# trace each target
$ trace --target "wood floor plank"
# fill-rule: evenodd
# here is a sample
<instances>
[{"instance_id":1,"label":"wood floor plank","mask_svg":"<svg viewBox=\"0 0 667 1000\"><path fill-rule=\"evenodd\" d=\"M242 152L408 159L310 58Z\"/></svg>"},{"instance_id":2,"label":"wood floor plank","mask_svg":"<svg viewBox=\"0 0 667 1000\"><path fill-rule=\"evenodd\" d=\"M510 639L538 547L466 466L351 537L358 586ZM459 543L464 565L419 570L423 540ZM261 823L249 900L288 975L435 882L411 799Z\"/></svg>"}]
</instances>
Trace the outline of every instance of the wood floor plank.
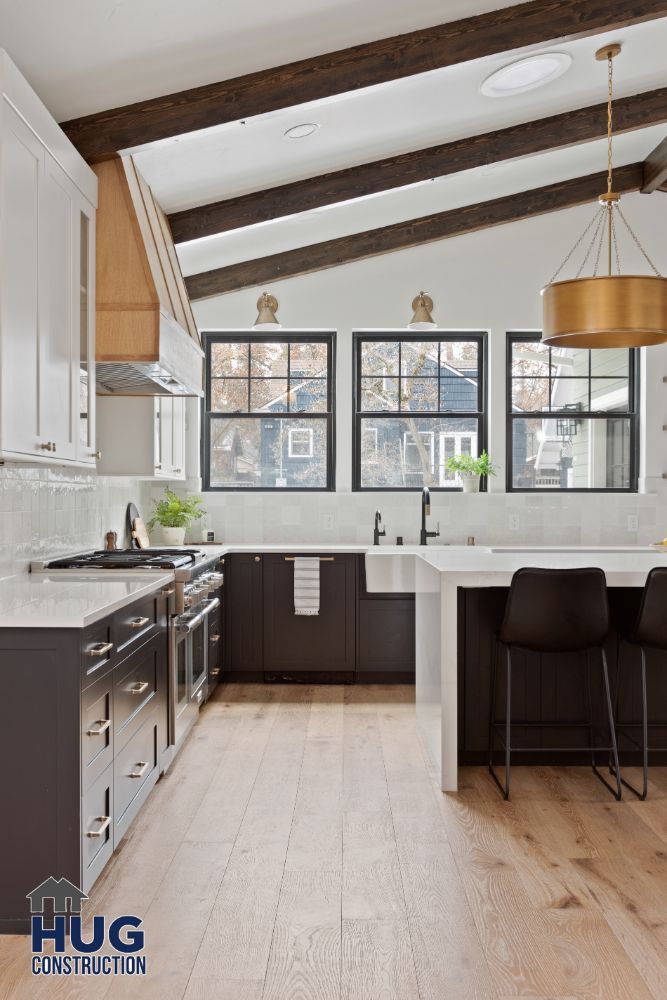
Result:
<instances>
[{"instance_id":1,"label":"wood floor plank","mask_svg":"<svg viewBox=\"0 0 667 1000\"><path fill-rule=\"evenodd\" d=\"M383 921L365 919L361 920L344 919L342 927L342 968L340 997L344 1000L420 1000L409 930L406 919Z\"/></svg>"},{"instance_id":2,"label":"wood floor plank","mask_svg":"<svg viewBox=\"0 0 667 1000\"><path fill-rule=\"evenodd\" d=\"M207 979L195 979L194 977L190 979L184 1000L262 1000L264 981L228 980L211 978Z\"/></svg>"},{"instance_id":3,"label":"wood floor plank","mask_svg":"<svg viewBox=\"0 0 667 1000\"><path fill-rule=\"evenodd\" d=\"M341 872L286 872L281 888L268 966L265 979L264 1000L299 1000L309 998L316 1000L338 1000L340 989L341 933Z\"/></svg>"}]
</instances>

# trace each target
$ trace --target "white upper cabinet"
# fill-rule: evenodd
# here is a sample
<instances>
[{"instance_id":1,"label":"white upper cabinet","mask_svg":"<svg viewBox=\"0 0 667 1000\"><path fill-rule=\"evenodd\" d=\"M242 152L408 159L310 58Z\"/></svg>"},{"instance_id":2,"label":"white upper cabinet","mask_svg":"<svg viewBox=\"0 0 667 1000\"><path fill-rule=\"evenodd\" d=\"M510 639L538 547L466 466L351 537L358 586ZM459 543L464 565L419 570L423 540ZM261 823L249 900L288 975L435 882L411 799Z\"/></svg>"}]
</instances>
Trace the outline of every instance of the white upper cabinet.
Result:
<instances>
[{"instance_id":1,"label":"white upper cabinet","mask_svg":"<svg viewBox=\"0 0 667 1000\"><path fill-rule=\"evenodd\" d=\"M98 469L101 474L177 480L186 479L185 460L186 402L184 397L119 396L102 394L97 397L98 438L102 445Z\"/></svg>"},{"instance_id":2,"label":"white upper cabinet","mask_svg":"<svg viewBox=\"0 0 667 1000\"><path fill-rule=\"evenodd\" d=\"M94 410L94 242L96 178L53 121L6 55L0 51L0 419L0 459L95 465Z\"/></svg>"}]
</instances>

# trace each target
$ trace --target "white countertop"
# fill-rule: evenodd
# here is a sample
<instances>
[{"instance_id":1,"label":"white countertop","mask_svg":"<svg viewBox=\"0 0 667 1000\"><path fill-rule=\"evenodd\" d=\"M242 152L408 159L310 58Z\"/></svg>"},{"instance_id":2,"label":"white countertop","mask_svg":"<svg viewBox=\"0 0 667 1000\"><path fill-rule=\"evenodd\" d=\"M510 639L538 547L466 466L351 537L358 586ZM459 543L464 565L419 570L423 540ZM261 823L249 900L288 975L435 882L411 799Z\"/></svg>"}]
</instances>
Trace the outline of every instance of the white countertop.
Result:
<instances>
[{"instance_id":1,"label":"white countertop","mask_svg":"<svg viewBox=\"0 0 667 1000\"><path fill-rule=\"evenodd\" d=\"M106 570L96 574L61 573L52 575L45 573L26 573L0 579L0 628L83 628L126 605L173 582L173 572L149 572L129 573Z\"/></svg>"}]
</instances>

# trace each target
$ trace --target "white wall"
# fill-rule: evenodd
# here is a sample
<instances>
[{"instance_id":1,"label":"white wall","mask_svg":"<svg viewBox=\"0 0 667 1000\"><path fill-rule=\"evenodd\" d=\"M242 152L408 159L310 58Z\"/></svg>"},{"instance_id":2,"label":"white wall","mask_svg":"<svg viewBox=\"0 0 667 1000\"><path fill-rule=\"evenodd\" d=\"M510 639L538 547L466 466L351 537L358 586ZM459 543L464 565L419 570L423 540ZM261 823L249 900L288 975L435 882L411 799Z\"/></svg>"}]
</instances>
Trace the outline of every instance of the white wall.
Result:
<instances>
[{"instance_id":1,"label":"white wall","mask_svg":"<svg viewBox=\"0 0 667 1000\"><path fill-rule=\"evenodd\" d=\"M500 470L488 496L435 495L433 516L440 519L445 541L460 541L474 533L478 540L619 542L650 541L667 533L667 515L661 474L667 470L667 386L661 382L667 371L667 347L650 348L643 383L642 495L505 495L505 337L508 330L539 330L541 323L540 291L597 208L589 205L270 284L280 303L279 316L286 329L337 329L337 492L333 494L206 494L210 522L219 537L231 540L367 540L372 532L372 512L379 506L393 536L402 533L408 543L418 535L419 507L417 495L394 493L360 494L351 493L352 387L352 330L401 328L409 321L411 299L422 288L435 300L434 318L444 330L489 330L489 451ZM658 265L667 271L667 195L633 195L623 198L624 210ZM201 329L247 330L256 315L255 302L261 289L254 288L195 303L195 314ZM629 239L621 244L625 272L646 270ZM639 531L627 530L629 514L639 516Z\"/></svg>"}]
</instances>

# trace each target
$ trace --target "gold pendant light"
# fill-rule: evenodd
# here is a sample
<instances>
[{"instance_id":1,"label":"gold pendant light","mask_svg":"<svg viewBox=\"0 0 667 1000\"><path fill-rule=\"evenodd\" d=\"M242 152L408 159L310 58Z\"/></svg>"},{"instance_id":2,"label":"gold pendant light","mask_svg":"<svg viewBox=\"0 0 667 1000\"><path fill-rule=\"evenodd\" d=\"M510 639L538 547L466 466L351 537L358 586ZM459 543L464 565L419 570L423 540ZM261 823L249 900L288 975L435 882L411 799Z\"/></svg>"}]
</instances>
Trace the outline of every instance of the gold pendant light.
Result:
<instances>
[{"instance_id":1,"label":"gold pendant light","mask_svg":"<svg viewBox=\"0 0 667 1000\"><path fill-rule=\"evenodd\" d=\"M418 295L413 299L412 303L413 317L408 325L408 329L416 331L429 331L435 329L437 325L432 317L432 313L434 306L432 298L425 291L420 291Z\"/></svg>"},{"instance_id":2,"label":"gold pendant light","mask_svg":"<svg viewBox=\"0 0 667 1000\"><path fill-rule=\"evenodd\" d=\"M607 139L608 153L607 192L601 195L597 212L542 292L543 300L543 329L542 342L549 345L576 348L613 348L649 346L667 342L667 279L662 276L646 252L621 210L619 194L613 191L612 138L612 94L613 59L622 50L619 44L610 44L596 53L597 60L607 60L608 74ZM618 218L654 273L644 275L621 275L617 240ZM555 281L559 274L588 236L590 236L583 260L574 279ZM598 275L598 269L605 242L607 275ZM594 261L592 277L580 277L589 259Z\"/></svg>"},{"instance_id":3,"label":"gold pendant light","mask_svg":"<svg viewBox=\"0 0 667 1000\"><path fill-rule=\"evenodd\" d=\"M253 325L252 329L258 331L271 331L282 328L277 316L278 302L274 296L265 291L257 301L258 315Z\"/></svg>"}]
</instances>

